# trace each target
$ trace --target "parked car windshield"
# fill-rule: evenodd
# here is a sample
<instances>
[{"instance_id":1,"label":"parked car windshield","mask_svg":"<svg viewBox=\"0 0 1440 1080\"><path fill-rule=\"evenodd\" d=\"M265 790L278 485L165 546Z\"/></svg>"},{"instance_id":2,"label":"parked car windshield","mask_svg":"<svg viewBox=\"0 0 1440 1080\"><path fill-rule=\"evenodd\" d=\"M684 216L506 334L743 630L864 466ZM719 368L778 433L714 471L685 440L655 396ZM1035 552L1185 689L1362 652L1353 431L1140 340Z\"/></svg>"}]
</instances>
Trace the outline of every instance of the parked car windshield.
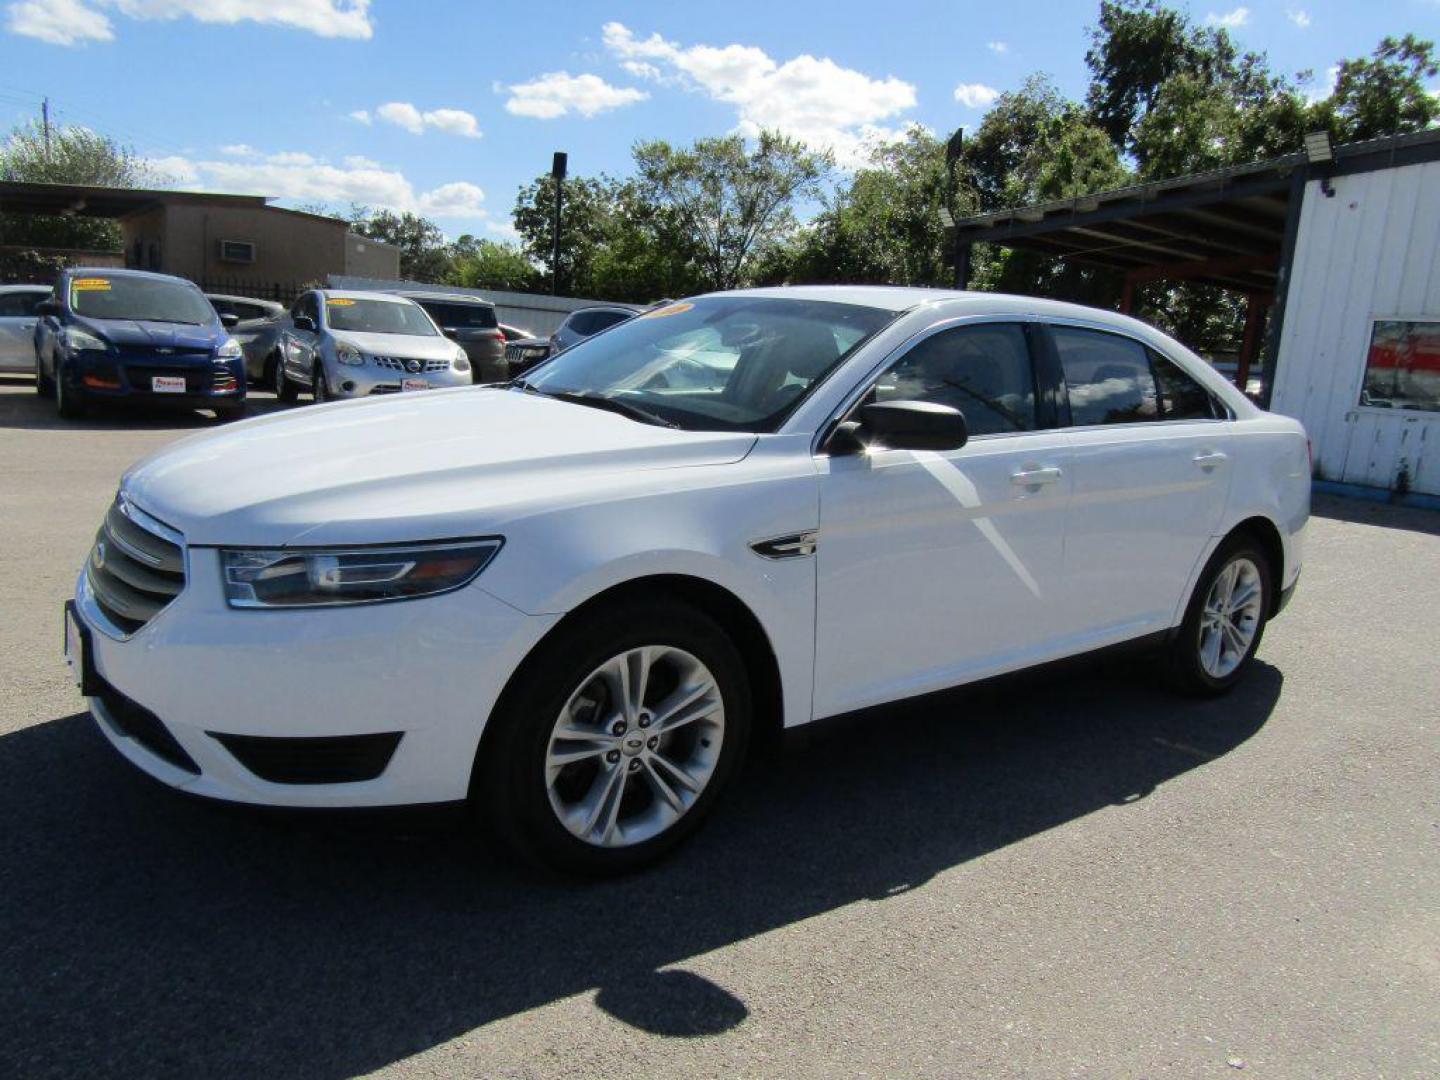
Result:
<instances>
[{"instance_id":1,"label":"parked car windshield","mask_svg":"<svg viewBox=\"0 0 1440 1080\"><path fill-rule=\"evenodd\" d=\"M326 302L326 318L330 329L342 331L419 336L437 336L437 330L419 306L409 302L341 297L327 297Z\"/></svg>"},{"instance_id":2,"label":"parked car windshield","mask_svg":"<svg viewBox=\"0 0 1440 1080\"><path fill-rule=\"evenodd\" d=\"M527 375L518 385L524 389L555 396L590 398L630 407L631 414L693 430L773 431L814 386L857 346L894 318L894 313L874 308L811 300L734 296L699 299L652 310L598 336L580 342Z\"/></svg>"},{"instance_id":3,"label":"parked car windshield","mask_svg":"<svg viewBox=\"0 0 1440 1080\"><path fill-rule=\"evenodd\" d=\"M96 275L74 277L70 282L70 307L72 312L89 318L102 319L152 321L202 325L214 322L217 316L210 303L198 289L183 282L154 278Z\"/></svg>"}]
</instances>

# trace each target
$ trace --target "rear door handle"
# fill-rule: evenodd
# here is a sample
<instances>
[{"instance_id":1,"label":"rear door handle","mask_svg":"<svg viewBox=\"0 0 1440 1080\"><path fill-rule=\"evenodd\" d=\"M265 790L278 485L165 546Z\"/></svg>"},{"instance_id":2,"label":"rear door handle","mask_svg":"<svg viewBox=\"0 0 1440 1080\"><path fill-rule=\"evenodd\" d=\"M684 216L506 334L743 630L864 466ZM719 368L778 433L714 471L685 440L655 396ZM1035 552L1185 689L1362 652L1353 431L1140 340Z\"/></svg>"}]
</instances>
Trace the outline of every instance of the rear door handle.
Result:
<instances>
[{"instance_id":1,"label":"rear door handle","mask_svg":"<svg viewBox=\"0 0 1440 1080\"><path fill-rule=\"evenodd\" d=\"M1027 469L1023 469L1011 475L1013 485L1026 487L1042 485L1057 482L1063 476L1061 468L1052 466Z\"/></svg>"},{"instance_id":2,"label":"rear door handle","mask_svg":"<svg viewBox=\"0 0 1440 1080\"><path fill-rule=\"evenodd\" d=\"M1208 471L1228 460L1227 454L1219 451L1205 451L1196 454L1193 458L1194 463L1202 469Z\"/></svg>"}]
</instances>

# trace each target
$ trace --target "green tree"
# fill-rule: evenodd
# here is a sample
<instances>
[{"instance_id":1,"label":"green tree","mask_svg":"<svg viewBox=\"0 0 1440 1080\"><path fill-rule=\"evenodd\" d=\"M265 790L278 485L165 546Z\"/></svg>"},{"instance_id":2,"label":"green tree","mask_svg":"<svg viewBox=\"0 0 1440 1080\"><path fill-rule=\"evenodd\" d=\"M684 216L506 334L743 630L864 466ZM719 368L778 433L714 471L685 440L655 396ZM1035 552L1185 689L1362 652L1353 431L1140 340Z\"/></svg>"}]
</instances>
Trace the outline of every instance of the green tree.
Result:
<instances>
[{"instance_id":1,"label":"green tree","mask_svg":"<svg viewBox=\"0 0 1440 1080\"><path fill-rule=\"evenodd\" d=\"M545 174L522 187L518 193L513 218L524 255L533 263L543 268L545 283L550 284L558 277L558 292L586 296L595 296L594 269L596 252L609 242L614 218L617 211L617 184L608 177L571 177L564 182L559 266L552 266L555 181Z\"/></svg>"},{"instance_id":2,"label":"green tree","mask_svg":"<svg viewBox=\"0 0 1440 1080\"><path fill-rule=\"evenodd\" d=\"M677 148L662 140L637 144L633 151L637 168L638 198L662 211L664 227L693 244L694 262L704 288L725 289L744 284L757 260L792 236L797 228L796 204L817 196L833 168L832 154L812 151L794 139L767 130L749 147L739 135L697 140L690 148Z\"/></svg>"},{"instance_id":3,"label":"green tree","mask_svg":"<svg viewBox=\"0 0 1440 1080\"><path fill-rule=\"evenodd\" d=\"M15 127L0 150L0 179L8 181L126 187L148 187L164 183L167 179L150 168L132 149L87 129L73 126L51 128L48 144L41 123L34 121ZM122 244L120 227L113 220L91 217L0 214L0 244L94 250L118 250Z\"/></svg>"},{"instance_id":4,"label":"green tree","mask_svg":"<svg viewBox=\"0 0 1440 1080\"><path fill-rule=\"evenodd\" d=\"M452 284L475 288L487 288L520 292L531 291L537 286L539 275L535 267L515 245L475 237L464 233L452 244L449 252L451 267L447 281Z\"/></svg>"},{"instance_id":5,"label":"green tree","mask_svg":"<svg viewBox=\"0 0 1440 1080\"><path fill-rule=\"evenodd\" d=\"M400 248L400 276L407 280L428 283L443 283L451 271L451 258L442 231L430 220L408 211L398 214L389 210L376 210L366 207L356 206L351 209L350 228L358 234Z\"/></svg>"},{"instance_id":6,"label":"green tree","mask_svg":"<svg viewBox=\"0 0 1440 1080\"><path fill-rule=\"evenodd\" d=\"M1333 93L1326 105L1335 122L1332 133L1342 141L1356 141L1425 129L1440 115L1440 100L1426 90L1425 81L1440 73L1432 42L1407 34L1401 40L1386 36L1370 58L1345 60L1340 64Z\"/></svg>"}]
</instances>

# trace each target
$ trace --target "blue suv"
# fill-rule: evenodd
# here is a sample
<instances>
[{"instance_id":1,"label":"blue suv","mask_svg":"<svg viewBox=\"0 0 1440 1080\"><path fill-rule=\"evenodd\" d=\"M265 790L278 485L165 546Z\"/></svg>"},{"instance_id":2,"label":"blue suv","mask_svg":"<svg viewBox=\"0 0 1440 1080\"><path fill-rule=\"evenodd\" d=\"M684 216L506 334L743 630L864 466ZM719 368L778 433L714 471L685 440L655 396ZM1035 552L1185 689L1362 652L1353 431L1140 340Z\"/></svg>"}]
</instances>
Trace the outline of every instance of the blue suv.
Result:
<instances>
[{"instance_id":1,"label":"blue suv","mask_svg":"<svg viewBox=\"0 0 1440 1080\"><path fill-rule=\"evenodd\" d=\"M180 278L131 270L69 268L61 273L51 298L36 307L40 318L35 334L37 390L42 396L54 396L60 417L79 418L90 404L111 401L139 401L213 410L221 420L242 416L247 384L241 345L227 332L235 317L221 318L197 286Z\"/></svg>"}]
</instances>

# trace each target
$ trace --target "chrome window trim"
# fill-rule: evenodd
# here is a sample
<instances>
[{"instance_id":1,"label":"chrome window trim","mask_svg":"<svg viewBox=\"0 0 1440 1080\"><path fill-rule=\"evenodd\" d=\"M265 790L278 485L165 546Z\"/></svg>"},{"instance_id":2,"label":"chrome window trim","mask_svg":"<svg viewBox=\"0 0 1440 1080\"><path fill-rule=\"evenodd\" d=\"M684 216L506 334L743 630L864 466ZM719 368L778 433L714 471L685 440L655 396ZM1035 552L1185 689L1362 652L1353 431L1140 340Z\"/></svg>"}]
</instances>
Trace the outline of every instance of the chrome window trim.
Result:
<instances>
[{"instance_id":1,"label":"chrome window trim","mask_svg":"<svg viewBox=\"0 0 1440 1080\"><path fill-rule=\"evenodd\" d=\"M962 326L1000 323L1026 325L1044 321L1035 314L998 313L992 314L954 316L932 324L918 331L894 347L863 375L842 399L840 405L827 416L812 437L811 448L812 456L824 456L820 445L833 425L850 412L858 401L871 389L881 376L921 343L936 334ZM971 441L990 438L1031 435L1055 429L1031 429L1033 430L977 435Z\"/></svg>"}]
</instances>

